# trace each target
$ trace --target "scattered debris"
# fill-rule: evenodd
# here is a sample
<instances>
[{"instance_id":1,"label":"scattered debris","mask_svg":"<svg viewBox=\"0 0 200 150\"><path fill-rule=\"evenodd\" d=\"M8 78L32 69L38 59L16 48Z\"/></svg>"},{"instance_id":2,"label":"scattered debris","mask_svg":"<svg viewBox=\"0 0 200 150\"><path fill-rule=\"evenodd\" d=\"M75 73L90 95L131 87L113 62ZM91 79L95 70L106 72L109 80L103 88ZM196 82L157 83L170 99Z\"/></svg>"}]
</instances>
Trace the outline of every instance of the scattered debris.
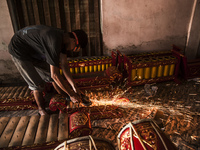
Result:
<instances>
[{"instance_id":1,"label":"scattered debris","mask_svg":"<svg viewBox=\"0 0 200 150\"><path fill-rule=\"evenodd\" d=\"M188 94L191 96L196 96L198 94Z\"/></svg>"},{"instance_id":2,"label":"scattered debris","mask_svg":"<svg viewBox=\"0 0 200 150\"><path fill-rule=\"evenodd\" d=\"M193 81L200 82L200 78L193 78L191 79L186 80L188 81Z\"/></svg>"},{"instance_id":3,"label":"scattered debris","mask_svg":"<svg viewBox=\"0 0 200 150\"><path fill-rule=\"evenodd\" d=\"M147 96L155 96L156 92L157 94L158 87L156 86L152 86L149 84L145 84L144 87L145 92L149 95Z\"/></svg>"}]
</instances>

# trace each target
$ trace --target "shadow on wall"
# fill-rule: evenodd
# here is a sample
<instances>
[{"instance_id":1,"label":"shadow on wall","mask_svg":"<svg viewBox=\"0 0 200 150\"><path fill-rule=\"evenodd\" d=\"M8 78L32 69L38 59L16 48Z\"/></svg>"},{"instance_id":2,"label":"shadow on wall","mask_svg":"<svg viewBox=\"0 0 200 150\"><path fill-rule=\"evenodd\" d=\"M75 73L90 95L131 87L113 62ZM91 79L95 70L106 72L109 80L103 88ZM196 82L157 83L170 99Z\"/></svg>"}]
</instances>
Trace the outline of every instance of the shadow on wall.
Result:
<instances>
[{"instance_id":1,"label":"shadow on wall","mask_svg":"<svg viewBox=\"0 0 200 150\"><path fill-rule=\"evenodd\" d=\"M13 60L0 60L0 71L1 69L0 76L0 86L4 85L5 84L24 84L25 82L21 75L20 74L16 67L12 61Z\"/></svg>"},{"instance_id":2,"label":"shadow on wall","mask_svg":"<svg viewBox=\"0 0 200 150\"><path fill-rule=\"evenodd\" d=\"M112 49L114 48L110 49L104 42L103 45L104 55L110 55L112 50L118 50L124 54L129 55L129 54L133 54L145 52L151 52L156 51L169 50L171 49L173 44L178 46L179 47L183 50L184 50L186 41L186 37L184 36L174 36L172 37L167 37L164 39L160 39L152 41L146 41L142 42L138 45L134 45L134 43L130 43L130 45L120 45L116 46L116 48Z\"/></svg>"},{"instance_id":3,"label":"shadow on wall","mask_svg":"<svg viewBox=\"0 0 200 150\"><path fill-rule=\"evenodd\" d=\"M4 74L0 75L0 86L9 85L26 85L25 81L24 80L21 76L19 73L19 75L15 75L15 77L14 77L10 74Z\"/></svg>"}]
</instances>

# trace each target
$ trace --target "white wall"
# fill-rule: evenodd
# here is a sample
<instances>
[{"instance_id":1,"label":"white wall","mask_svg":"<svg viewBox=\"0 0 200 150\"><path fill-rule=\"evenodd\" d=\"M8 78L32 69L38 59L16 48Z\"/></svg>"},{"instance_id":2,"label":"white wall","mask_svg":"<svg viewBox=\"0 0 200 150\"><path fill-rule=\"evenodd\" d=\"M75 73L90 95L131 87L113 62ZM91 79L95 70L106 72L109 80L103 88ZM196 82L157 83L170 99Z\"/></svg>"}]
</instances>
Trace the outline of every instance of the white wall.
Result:
<instances>
[{"instance_id":1,"label":"white wall","mask_svg":"<svg viewBox=\"0 0 200 150\"><path fill-rule=\"evenodd\" d=\"M10 55L8 52L8 45L12 36L13 36L14 32L12 26L10 17L8 9L6 0L1 0L0 7L0 83L3 82L3 83L8 82L13 82L18 81L15 79L20 79L19 73L18 72L10 57Z\"/></svg>"},{"instance_id":2,"label":"white wall","mask_svg":"<svg viewBox=\"0 0 200 150\"><path fill-rule=\"evenodd\" d=\"M194 0L144 0L102 0L102 25L104 48L104 52L109 53L111 49L117 49L124 52L128 54L133 53L147 51L161 50L166 49L170 49L172 44L176 44L182 48L185 46L189 23L193 6Z\"/></svg>"}]
</instances>

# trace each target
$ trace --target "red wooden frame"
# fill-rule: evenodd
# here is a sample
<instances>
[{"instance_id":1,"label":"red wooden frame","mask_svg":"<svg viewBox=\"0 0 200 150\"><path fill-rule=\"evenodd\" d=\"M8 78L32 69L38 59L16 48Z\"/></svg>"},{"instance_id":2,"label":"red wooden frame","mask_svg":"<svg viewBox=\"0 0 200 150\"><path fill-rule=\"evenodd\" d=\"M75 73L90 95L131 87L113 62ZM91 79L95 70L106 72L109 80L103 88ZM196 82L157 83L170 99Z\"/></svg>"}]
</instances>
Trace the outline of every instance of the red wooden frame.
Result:
<instances>
[{"instance_id":1,"label":"red wooden frame","mask_svg":"<svg viewBox=\"0 0 200 150\"><path fill-rule=\"evenodd\" d=\"M84 89L99 88L109 87L112 81L109 75L106 74L106 69L107 69L112 66L115 66L116 64L116 60L117 60L115 55L112 51L111 56L92 57L90 57L86 59L82 60L82 58L74 60L72 63L72 60L69 64L70 69L72 69L72 75L76 84L80 89ZM87 67L87 71L82 71L82 69L86 69ZM90 71L90 67L94 69L92 69Z\"/></svg>"},{"instance_id":2,"label":"red wooden frame","mask_svg":"<svg viewBox=\"0 0 200 150\"><path fill-rule=\"evenodd\" d=\"M120 63L116 66L122 66L122 65L119 64L123 64L123 66L124 67L119 67L119 69L122 73L123 71L123 77L126 78L127 78L128 82L127 81L127 86L135 86L140 85L153 83L166 81L173 80L177 83L181 83L180 82L178 79L178 78L180 67L181 58L182 54L173 47L172 50L163 51L157 52L144 53L133 55L128 56L124 54L123 54L118 50L115 52L119 54L118 55L116 54L118 57L118 61L116 62ZM170 64L175 64L174 74L170 76L152 78L148 79L144 79L131 81L131 73L132 69L137 68L142 68L155 66L162 65L172 65ZM177 58L174 60L170 60L159 62L148 62L135 64L131 61L134 59L141 58L149 58L153 56L174 56Z\"/></svg>"}]
</instances>

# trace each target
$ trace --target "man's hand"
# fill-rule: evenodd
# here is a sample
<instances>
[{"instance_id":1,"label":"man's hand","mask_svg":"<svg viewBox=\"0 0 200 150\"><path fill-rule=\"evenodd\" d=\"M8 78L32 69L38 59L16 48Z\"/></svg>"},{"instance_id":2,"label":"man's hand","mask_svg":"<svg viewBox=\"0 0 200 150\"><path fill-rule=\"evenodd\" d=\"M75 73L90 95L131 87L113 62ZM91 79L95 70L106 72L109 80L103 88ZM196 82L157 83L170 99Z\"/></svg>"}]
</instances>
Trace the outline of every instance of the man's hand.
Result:
<instances>
[{"instance_id":1,"label":"man's hand","mask_svg":"<svg viewBox=\"0 0 200 150\"><path fill-rule=\"evenodd\" d=\"M74 103L78 103L78 100L74 97L70 97L71 101Z\"/></svg>"},{"instance_id":2,"label":"man's hand","mask_svg":"<svg viewBox=\"0 0 200 150\"><path fill-rule=\"evenodd\" d=\"M74 96L70 96L71 101L74 103L79 103L83 101L81 99L80 96L76 95Z\"/></svg>"}]
</instances>

